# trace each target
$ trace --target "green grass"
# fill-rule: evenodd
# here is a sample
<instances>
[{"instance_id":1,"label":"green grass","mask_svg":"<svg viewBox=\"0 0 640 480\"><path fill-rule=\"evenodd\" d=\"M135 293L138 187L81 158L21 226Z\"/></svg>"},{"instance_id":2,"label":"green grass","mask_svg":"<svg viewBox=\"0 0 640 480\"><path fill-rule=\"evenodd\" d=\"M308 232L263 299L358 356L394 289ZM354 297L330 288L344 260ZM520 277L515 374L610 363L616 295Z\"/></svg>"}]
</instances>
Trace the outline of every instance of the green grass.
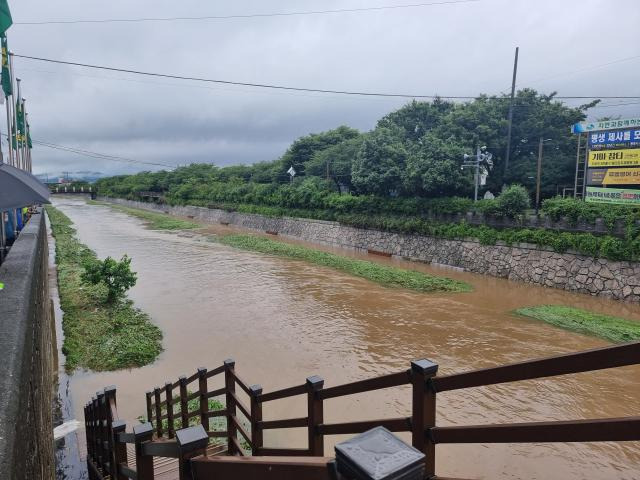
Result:
<instances>
[{"instance_id":1,"label":"green grass","mask_svg":"<svg viewBox=\"0 0 640 480\"><path fill-rule=\"evenodd\" d=\"M182 230L199 228L202 226L197 223L176 218L165 214L157 213L135 208L132 208L116 204L91 200L87 203L94 205L101 205L108 206L114 209L141 219L147 222L150 228L157 230Z\"/></svg>"},{"instance_id":2,"label":"green grass","mask_svg":"<svg viewBox=\"0 0 640 480\"><path fill-rule=\"evenodd\" d=\"M128 368L139 367L153 362L162 350L161 342L162 336L160 329L151 322L147 314L136 308L130 300L126 299L111 305L105 303L107 292L105 285L88 285L81 280L84 261L97 258L95 253L76 239L73 224L69 218L54 207L47 206L46 210L50 220L53 234L56 240L56 258L61 305L63 312L63 329L64 335L63 352L66 357L66 369L71 371L78 367L99 371L107 371Z\"/></svg>"},{"instance_id":3,"label":"green grass","mask_svg":"<svg viewBox=\"0 0 640 480\"><path fill-rule=\"evenodd\" d=\"M471 291L471 286L462 282L443 277L438 277L411 270L407 270L379 264L373 262L345 257L301 246L293 245L252 235L239 234L220 237L219 242L236 248L307 261L314 264L339 270L374 282L384 286L391 287L405 288L421 292L466 292Z\"/></svg>"},{"instance_id":4,"label":"green grass","mask_svg":"<svg viewBox=\"0 0 640 480\"><path fill-rule=\"evenodd\" d=\"M546 305L517 309L515 313L540 320L561 328L602 338L617 343L640 340L640 322L613 316L601 314L567 306Z\"/></svg>"}]
</instances>

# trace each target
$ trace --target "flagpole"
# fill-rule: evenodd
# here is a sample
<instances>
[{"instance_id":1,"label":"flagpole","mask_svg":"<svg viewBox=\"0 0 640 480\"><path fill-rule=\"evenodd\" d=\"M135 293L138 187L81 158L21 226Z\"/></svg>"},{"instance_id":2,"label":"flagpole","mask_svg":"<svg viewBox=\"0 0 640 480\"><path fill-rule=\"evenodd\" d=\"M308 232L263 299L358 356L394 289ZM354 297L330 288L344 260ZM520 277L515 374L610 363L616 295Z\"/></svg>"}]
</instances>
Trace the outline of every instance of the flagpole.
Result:
<instances>
[{"instance_id":1,"label":"flagpole","mask_svg":"<svg viewBox=\"0 0 640 480\"><path fill-rule=\"evenodd\" d=\"M24 166L26 171L30 172L30 169L28 155L28 148L26 140L26 99L22 98L21 108L22 114L22 123L23 139L22 143Z\"/></svg>"},{"instance_id":2,"label":"flagpole","mask_svg":"<svg viewBox=\"0 0 640 480\"><path fill-rule=\"evenodd\" d=\"M12 100L10 101L10 96L5 96L6 105L7 127L7 135L9 147L9 164L14 165L12 138L11 135L11 104Z\"/></svg>"},{"instance_id":3,"label":"flagpole","mask_svg":"<svg viewBox=\"0 0 640 480\"><path fill-rule=\"evenodd\" d=\"M23 164L22 150L20 144L19 136L20 136L19 128L18 117L20 111L21 95L21 79L16 77L16 81L17 91L16 100L14 108L14 119L16 148L18 160L18 168L24 169Z\"/></svg>"},{"instance_id":4,"label":"flagpole","mask_svg":"<svg viewBox=\"0 0 640 480\"><path fill-rule=\"evenodd\" d=\"M32 173L32 166L31 147L29 143L30 137L30 127L28 119L28 112L27 114L26 109L25 107L25 111L26 133L26 138L25 140L27 148L27 155L29 167L29 172Z\"/></svg>"},{"instance_id":5,"label":"flagpole","mask_svg":"<svg viewBox=\"0 0 640 480\"><path fill-rule=\"evenodd\" d=\"M13 93L12 98L12 127L11 138L10 140L13 145L14 131L15 131L16 144L14 149L16 162L15 164L16 168L20 168L20 162L18 145L17 138L17 114L16 107L17 103L15 86L19 84L20 80L15 77L13 66L13 53L9 51L9 66L11 77L12 89ZM17 97L19 99L19 91Z\"/></svg>"}]
</instances>

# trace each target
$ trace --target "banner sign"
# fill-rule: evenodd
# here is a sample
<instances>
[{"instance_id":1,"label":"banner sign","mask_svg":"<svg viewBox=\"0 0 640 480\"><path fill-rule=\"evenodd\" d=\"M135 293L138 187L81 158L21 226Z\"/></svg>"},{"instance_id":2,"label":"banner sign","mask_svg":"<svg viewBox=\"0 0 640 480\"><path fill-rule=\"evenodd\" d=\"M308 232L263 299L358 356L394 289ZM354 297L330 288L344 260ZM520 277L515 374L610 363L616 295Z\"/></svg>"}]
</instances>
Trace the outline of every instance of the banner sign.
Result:
<instances>
[{"instance_id":1,"label":"banner sign","mask_svg":"<svg viewBox=\"0 0 640 480\"><path fill-rule=\"evenodd\" d=\"M640 127L640 118L630 118L632 119L614 120L576 123L571 127L572 133L576 134L581 133L596 131Z\"/></svg>"},{"instance_id":2,"label":"banner sign","mask_svg":"<svg viewBox=\"0 0 640 480\"><path fill-rule=\"evenodd\" d=\"M640 128L628 130L617 130L606 132L593 132L588 135L588 141L590 149L630 148L640 148Z\"/></svg>"},{"instance_id":3,"label":"banner sign","mask_svg":"<svg viewBox=\"0 0 640 480\"><path fill-rule=\"evenodd\" d=\"M614 150L605 150L589 151L588 164L589 168L596 167L619 167L640 166L640 148L638 149Z\"/></svg>"},{"instance_id":4,"label":"banner sign","mask_svg":"<svg viewBox=\"0 0 640 480\"><path fill-rule=\"evenodd\" d=\"M632 190L612 188L586 187L586 201L589 202L640 205L640 190Z\"/></svg>"},{"instance_id":5,"label":"banner sign","mask_svg":"<svg viewBox=\"0 0 640 480\"><path fill-rule=\"evenodd\" d=\"M588 169L587 185L609 185L640 184L640 168L616 168L612 169L605 168L601 169Z\"/></svg>"}]
</instances>

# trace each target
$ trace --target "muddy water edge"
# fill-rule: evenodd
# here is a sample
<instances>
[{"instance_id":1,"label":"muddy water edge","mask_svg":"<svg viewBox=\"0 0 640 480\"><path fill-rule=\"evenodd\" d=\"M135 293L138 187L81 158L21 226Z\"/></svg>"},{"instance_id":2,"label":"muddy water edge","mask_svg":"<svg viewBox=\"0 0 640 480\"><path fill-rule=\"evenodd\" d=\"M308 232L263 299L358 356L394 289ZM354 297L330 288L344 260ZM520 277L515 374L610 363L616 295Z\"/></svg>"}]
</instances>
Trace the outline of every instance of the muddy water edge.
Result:
<instances>
[{"instance_id":1,"label":"muddy water edge","mask_svg":"<svg viewBox=\"0 0 640 480\"><path fill-rule=\"evenodd\" d=\"M475 288L472 293L426 294L381 287L368 281L306 263L233 249L210 240L212 236L238 230L216 225L189 232L150 231L142 221L104 206L87 204L82 198L57 197L53 204L73 220L79 238L101 257L129 255L139 280L128 296L162 329L164 351L154 364L138 369L109 372L76 371L68 377L75 416L81 420L83 403L105 385L116 385L119 411L131 427L145 411L145 392L183 374L191 375L199 366L214 368L227 358L235 358L237 371L250 383L261 383L265 392L302 383L313 373L323 377L327 386L406 369L412 359L427 358L438 363L443 374L608 345L604 341L513 315L514 308L542 304L563 304L640 321L640 306L632 305L430 266L332 249L326 250L467 281ZM439 394L437 422L441 426L630 416L640 413L640 366L549 379L514 383ZM640 444L632 443L466 445L437 447L437 474L474 478L579 479L640 479ZM328 400L325 404L325 419L328 423L410 415L410 389L398 388ZM288 418L306 415L306 404L302 396L265 405L265 419ZM266 432L265 446L303 446L307 436L303 428L282 432ZM326 438L327 451L343 437Z\"/></svg>"}]
</instances>

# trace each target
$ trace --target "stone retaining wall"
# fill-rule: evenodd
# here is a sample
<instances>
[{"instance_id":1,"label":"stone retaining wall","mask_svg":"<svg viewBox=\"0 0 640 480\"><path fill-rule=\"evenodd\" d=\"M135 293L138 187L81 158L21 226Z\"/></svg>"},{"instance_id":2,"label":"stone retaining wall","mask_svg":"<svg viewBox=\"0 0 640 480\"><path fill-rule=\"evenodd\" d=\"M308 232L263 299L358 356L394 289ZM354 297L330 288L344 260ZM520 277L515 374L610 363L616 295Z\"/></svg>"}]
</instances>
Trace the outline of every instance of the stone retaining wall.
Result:
<instances>
[{"instance_id":1,"label":"stone retaining wall","mask_svg":"<svg viewBox=\"0 0 640 480\"><path fill-rule=\"evenodd\" d=\"M0 268L0 280L6 285L0 292L0 360L2 364L0 379L0 480L45 479L55 479L52 409L54 394L55 347L48 284L48 259L47 238L44 215L40 213L32 216L11 249L7 258Z\"/></svg>"},{"instance_id":2,"label":"stone retaining wall","mask_svg":"<svg viewBox=\"0 0 640 480\"><path fill-rule=\"evenodd\" d=\"M316 243L360 250L374 250L391 254L398 257L429 263L441 264L460 268L466 271L484 274L576 292L634 302L640 301L640 262L621 262L594 258L569 252L561 254L531 244L521 244L516 246L496 245L482 245L473 239L451 240L411 234L404 234L354 228L334 222L286 217L276 218L191 206L172 206L119 199L103 199L119 204L181 216L190 217L211 224L227 223L252 230L276 232L281 235Z\"/></svg>"}]
</instances>

